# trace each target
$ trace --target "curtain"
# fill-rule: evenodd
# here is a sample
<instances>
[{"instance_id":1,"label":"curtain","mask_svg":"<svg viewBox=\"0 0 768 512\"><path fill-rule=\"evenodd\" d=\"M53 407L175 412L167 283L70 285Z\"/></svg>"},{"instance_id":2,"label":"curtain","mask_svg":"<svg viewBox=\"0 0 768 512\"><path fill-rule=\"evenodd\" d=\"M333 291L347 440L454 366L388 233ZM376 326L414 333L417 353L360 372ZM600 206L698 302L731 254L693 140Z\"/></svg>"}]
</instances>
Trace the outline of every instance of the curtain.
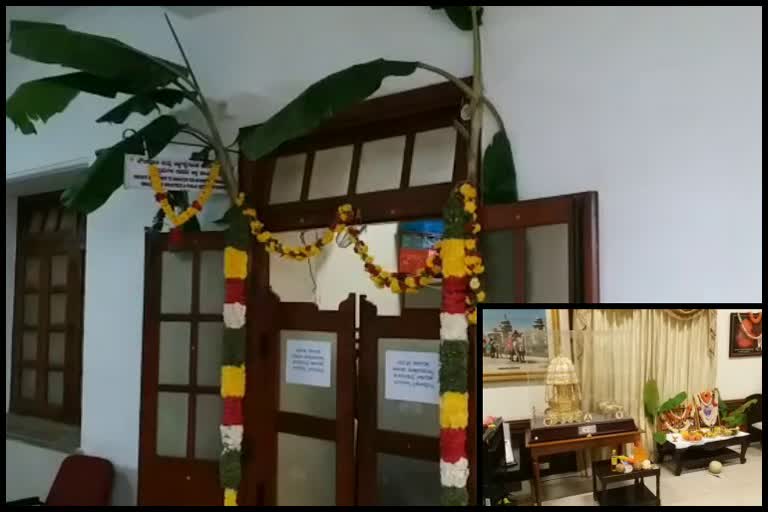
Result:
<instances>
[{"instance_id":1,"label":"curtain","mask_svg":"<svg viewBox=\"0 0 768 512\"><path fill-rule=\"evenodd\" d=\"M644 434L644 446L651 452L654 445L652 438L654 426L646 419L643 401L643 389L646 382L652 379L657 381L662 402L684 390L689 395L714 387L716 375L716 351L714 345L714 311L700 310L694 314L671 314L669 310L577 310L574 315L575 331L575 363L581 378L584 410L596 411L600 401L615 401L624 406L627 415L632 417Z\"/></svg>"}]
</instances>

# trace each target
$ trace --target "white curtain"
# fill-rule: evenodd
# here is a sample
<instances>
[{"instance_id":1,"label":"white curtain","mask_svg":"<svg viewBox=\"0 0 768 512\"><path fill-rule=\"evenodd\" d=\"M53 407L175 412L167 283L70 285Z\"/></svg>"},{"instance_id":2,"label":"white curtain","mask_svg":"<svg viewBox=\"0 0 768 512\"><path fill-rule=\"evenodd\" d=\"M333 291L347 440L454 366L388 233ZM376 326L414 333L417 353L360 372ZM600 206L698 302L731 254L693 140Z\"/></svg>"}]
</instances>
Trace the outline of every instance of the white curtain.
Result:
<instances>
[{"instance_id":1,"label":"white curtain","mask_svg":"<svg viewBox=\"0 0 768 512\"><path fill-rule=\"evenodd\" d=\"M644 433L644 447L653 453L653 426L646 419L643 401L643 389L646 382L652 379L657 381L662 402L684 391L691 397L694 393L714 388L716 376L716 351L714 347L714 311L707 311L697 315L679 316L668 310L575 310L574 315L575 330L574 359L582 384L584 410L596 410L598 402L612 400L624 406L627 416L631 416Z\"/></svg>"}]
</instances>

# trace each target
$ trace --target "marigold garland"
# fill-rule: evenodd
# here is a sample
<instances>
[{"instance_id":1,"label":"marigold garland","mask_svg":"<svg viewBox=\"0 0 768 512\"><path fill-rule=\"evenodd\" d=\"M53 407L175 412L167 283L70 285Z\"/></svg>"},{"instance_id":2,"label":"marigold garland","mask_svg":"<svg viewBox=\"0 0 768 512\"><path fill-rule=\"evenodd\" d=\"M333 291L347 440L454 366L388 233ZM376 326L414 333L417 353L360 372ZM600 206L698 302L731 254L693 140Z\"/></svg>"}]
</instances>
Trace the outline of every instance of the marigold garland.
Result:
<instances>
[{"instance_id":1,"label":"marigold garland","mask_svg":"<svg viewBox=\"0 0 768 512\"><path fill-rule=\"evenodd\" d=\"M167 192L163 185L159 169L156 165L149 165L149 171L150 183L155 194L155 198L161 207L167 218L172 222L175 227L179 227L198 215L212 194L220 172L220 164L214 163L211 167L209 174L204 186L197 199L193 201L191 206L181 213L177 215L174 209L170 204Z\"/></svg>"},{"instance_id":2,"label":"marigold garland","mask_svg":"<svg viewBox=\"0 0 768 512\"><path fill-rule=\"evenodd\" d=\"M468 500L466 485L469 475L466 441L466 430L469 416L468 403L468 352L469 348L468 325L476 323L476 304L485 298L479 276L485 271L479 254L476 236L481 230L477 218L476 190L470 183L464 183L452 194L444 210L445 238L440 245L443 278L441 315L440 376L440 393L441 455L440 467L442 491L441 502L447 506L467 506Z\"/></svg>"},{"instance_id":3,"label":"marigold garland","mask_svg":"<svg viewBox=\"0 0 768 512\"><path fill-rule=\"evenodd\" d=\"M241 461L243 430L243 419L242 404L246 386L245 347L246 334L244 327L246 319L246 281L248 273L248 223L244 215L237 215L232 218L226 235L227 243L224 254L225 301L223 308L224 333L222 341L222 359L220 392L224 403L220 429L222 448L219 472L220 482L224 490L224 506L237 506L238 492L242 476Z\"/></svg>"}]
</instances>

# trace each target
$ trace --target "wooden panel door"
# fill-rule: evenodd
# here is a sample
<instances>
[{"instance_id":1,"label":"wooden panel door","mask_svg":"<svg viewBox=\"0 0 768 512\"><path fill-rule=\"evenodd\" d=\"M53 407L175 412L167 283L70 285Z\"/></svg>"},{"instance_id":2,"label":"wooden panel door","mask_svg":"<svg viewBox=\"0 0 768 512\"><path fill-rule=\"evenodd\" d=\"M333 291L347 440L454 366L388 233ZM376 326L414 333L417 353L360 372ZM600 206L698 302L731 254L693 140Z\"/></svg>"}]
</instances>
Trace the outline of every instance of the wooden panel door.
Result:
<instances>
[{"instance_id":1,"label":"wooden panel door","mask_svg":"<svg viewBox=\"0 0 768 512\"><path fill-rule=\"evenodd\" d=\"M359 392L357 398L359 423L358 446L358 505L434 505L440 503L440 488L439 403L400 400L398 396L390 396L386 389L386 370L390 356L399 358L404 353L419 353L408 357L427 358L429 354L439 354L440 340L440 326L439 309L403 309L401 315L396 317L378 316L376 307L362 296L361 300L360 325L360 349ZM469 363L470 416L468 438L474 439L476 427L474 372L474 336L468 349L471 359ZM474 442L468 442L468 448L472 478L468 484L470 494L474 496L475 450Z\"/></svg>"},{"instance_id":2,"label":"wooden panel door","mask_svg":"<svg viewBox=\"0 0 768 512\"><path fill-rule=\"evenodd\" d=\"M261 353L264 361L264 374L256 377L262 389L246 396L246 439L256 450L247 454L249 467L246 487L253 488L252 482L261 482L264 489L251 494L246 503L265 505L349 506L355 503L355 402L356 359L355 350L355 296L351 295L334 311L320 311L314 303L283 303L270 293L271 298L256 301L260 306L252 321L259 323ZM317 379L300 373L313 370L298 365L294 359L301 350L316 351Z\"/></svg>"},{"instance_id":3,"label":"wooden panel door","mask_svg":"<svg viewBox=\"0 0 768 512\"><path fill-rule=\"evenodd\" d=\"M487 302L508 303L598 303L599 299L597 192L587 192L518 202L510 204L483 206L478 214L482 225L481 244L487 275Z\"/></svg>"},{"instance_id":4,"label":"wooden panel door","mask_svg":"<svg viewBox=\"0 0 768 512\"><path fill-rule=\"evenodd\" d=\"M218 461L221 450L219 427L222 409L219 387L221 355L220 351L223 328L222 307L224 296L223 260L224 238L222 233L185 234L184 245L177 250L169 251L167 234L147 234L144 343L143 347L139 477L139 505L221 505L223 499L218 476Z\"/></svg>"}]
</instances>

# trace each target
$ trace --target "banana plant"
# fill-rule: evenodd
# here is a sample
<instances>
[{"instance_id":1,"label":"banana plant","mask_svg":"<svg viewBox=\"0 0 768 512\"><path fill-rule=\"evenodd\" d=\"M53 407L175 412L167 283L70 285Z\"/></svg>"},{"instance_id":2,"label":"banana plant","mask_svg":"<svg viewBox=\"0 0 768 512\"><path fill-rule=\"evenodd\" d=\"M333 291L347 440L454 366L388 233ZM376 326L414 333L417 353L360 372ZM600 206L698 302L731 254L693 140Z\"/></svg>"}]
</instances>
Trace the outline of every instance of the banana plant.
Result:
<instances>
[{"instance_id":1,"label":"banana plant","mask_svg":"<svg viewBox=\"0 0 768 512\"><path fill-rule=\"evenodd\" d=\"M472 33L474 53L473 80L471 86L444 70L422 62L379 59L354 65L319 80L261 125L243 132L237 141L225 146L209 105L174 28L166 14L166 20L185 64L176 63L148 54L115 39L76 31L59 24L11 20L9 37L10 53L37 62L62 66L73 71L23 83L6 101L6 115L23 134L36 134L39 124L66 110L79 94L84 93L110 98L129 95L95 121L99 123L122 124L132 115L161 114L139 130L110 147L99 150L84 179L64 192L61 199L65 205L87 214L101 207L122 184L125 154L144 154L153 158L181 134L194 137L206 153L212 149L222 168L222 174L232 201L238 193L232 157L235 142L247 158L254 160L267 156L284 143L308 133L328 119L366 99L378 90L384 78L411 75L418 69L436 73L459 87L469 101L471 117L467 166L469 179L477 183L482 115L486 108L495 119L499 128L484 153L481 187L485 204L517 201L515 169L509 139L499 112L483 92L480 33L483 8L478 6L431 6L436 10L443 10L458 29ZM188 102L203 115L207 130L197 129L160 110L174 108Z\"/></svg>"},{"instance_id":2,"label":"banana plant","mask_svg":"<svg viewBox=\"0 0 768 512\"><path fill-rule=\"evenodd\" d=\"M757 400L753 399L746 402L739 407L732 411L729 411L727 404L720 395L719 389L714 390L716 391L718 398L718 404L721 421L729 427L732 428L739 428L747 424L748 420L746 412L750 408L757 404Z\"/></svg>"},{"instance_id":3,"label":"banana plant","mask_svg":"<svg viewBox=\"0 0 768 512\"><path fill-rule=\"evenodd\" d=\"M687 393L682 392L670 399L660 404L660 395L657 382L654 380L650 380L645 384L643 394L645 411L655 430L657 423L657 418L662 414L679 408L687 399ZM666 433L657 431L653 435L654 441L659 444L664 444L666 441Z\"/></svg>"}]
</instances>

